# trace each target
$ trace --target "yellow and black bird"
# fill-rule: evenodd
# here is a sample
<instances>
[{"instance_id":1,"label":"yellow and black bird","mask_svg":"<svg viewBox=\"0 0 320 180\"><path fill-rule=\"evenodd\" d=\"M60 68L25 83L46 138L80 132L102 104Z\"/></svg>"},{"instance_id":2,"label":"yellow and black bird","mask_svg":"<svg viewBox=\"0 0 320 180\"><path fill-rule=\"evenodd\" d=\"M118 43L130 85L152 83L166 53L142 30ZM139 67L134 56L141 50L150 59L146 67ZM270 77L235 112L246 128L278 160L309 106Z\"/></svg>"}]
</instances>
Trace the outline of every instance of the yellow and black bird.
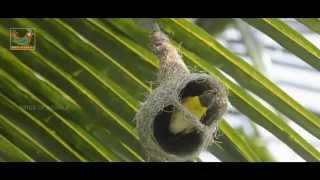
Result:
<instances>
[{"instance_id":1,"label":"yellow and black bird","mask_svg":"<svg viewBox=\"0 0 320 180\"><path fill-rule=\"evenodd\" d=\"M181 102L183 106L198 118L199 121L204 121L207 112L209 107L213 106L212 105L213 99L214 101L215 92L211 90L208 90L204 92L199 96L191 96L183 98ZM181 134L179 133L186 134L191 132L195 129L194 128L190 121L186 120L185 117L184 113L180 111L177 111L172 114L171 119L169 125L169 129L171 133L176 134Z\"/></svg>"}]
</instances>

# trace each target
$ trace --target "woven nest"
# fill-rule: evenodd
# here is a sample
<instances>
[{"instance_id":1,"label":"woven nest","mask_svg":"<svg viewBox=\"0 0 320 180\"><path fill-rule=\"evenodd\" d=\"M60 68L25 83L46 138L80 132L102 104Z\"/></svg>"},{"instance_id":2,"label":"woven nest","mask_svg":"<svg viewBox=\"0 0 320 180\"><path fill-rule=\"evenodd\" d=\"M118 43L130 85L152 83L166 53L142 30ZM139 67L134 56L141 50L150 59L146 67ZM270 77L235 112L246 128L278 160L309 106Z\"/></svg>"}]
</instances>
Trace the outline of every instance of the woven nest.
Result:
<instances>
[{"instance_id":1,"label":"woven nest","mask_svg":"<svg viewBox=\"0 0 320 180\"><path fill-rule=\"evenodd\" d=\"M161 34L161 42L157 41L156 52L160 59L160 70L158 76L158 82L159 86L151 92L134 118L136 122L139 137L145 152L146 157L148 161L188 161L199 155L213 140L213 135L217 129L218 120L220 119L226 110L228 101L227 96L227 92L222 83L210 75L203 73L191 73L186 68L180 56L175 49L170 46L168 39ZM214 105L208 110L204 117L204 121L200 121L180 103L182 99L189 96L198 96L207 90L211 90L217 93L212 101ZM185 120L191 122L196 130L187 134L172 134L169 130L169 124L172 114L177 111L183 112Z\"/></svg>"}]
</instances>

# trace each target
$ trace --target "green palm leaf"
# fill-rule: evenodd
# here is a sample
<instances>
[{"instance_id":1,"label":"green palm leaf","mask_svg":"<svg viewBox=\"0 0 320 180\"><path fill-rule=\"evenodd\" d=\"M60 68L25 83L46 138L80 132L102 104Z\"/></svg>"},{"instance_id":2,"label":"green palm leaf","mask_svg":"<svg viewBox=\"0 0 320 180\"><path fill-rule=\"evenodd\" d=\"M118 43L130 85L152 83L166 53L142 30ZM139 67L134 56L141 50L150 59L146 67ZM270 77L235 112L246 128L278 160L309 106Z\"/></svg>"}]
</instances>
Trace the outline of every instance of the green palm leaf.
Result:
<instances>
[{"instance_id":1,"label":"green palm leaf","mask_svg":"<svg viewBox=\"0 0 320 180\"><path fill-rule=\"evenodd\" d=\"M315 69L320 70L320 50L306 39L300 34L282 21L278 19L265 18L267 19L245 19L246 22L260 30L265 33L291 52L299 57L307 63L314 67Z\"/></svg>"},{"instance_id":2,"label":"green palm leaf","mask_svg":"<svg viewBox=\"0 0 320 180\"><path fill-rule=\"evenodd\" d=\"M296 18L296 20L303 24L311 30L319 34L320 34L320 20L316 18Z\"/></svg>"}]
</instances>

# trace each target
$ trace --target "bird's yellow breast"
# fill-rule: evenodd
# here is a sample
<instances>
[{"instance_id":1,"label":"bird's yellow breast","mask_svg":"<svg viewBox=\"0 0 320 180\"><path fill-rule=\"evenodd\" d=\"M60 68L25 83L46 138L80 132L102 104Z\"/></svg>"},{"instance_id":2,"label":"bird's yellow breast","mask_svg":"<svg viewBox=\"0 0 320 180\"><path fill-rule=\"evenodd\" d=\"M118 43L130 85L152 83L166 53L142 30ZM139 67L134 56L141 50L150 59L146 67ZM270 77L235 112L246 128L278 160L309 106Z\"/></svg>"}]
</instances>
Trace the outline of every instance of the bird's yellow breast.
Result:
<instances>
[{"instance_id":1,"label":"bird's yellow breast","mask_svg":"<svg viewBox=\"0 0 320 180\"><path fill-rule=\"evenodd\" d=\"M190 132L193 128L192 124L187 120L186 120L184 115L182 112L178 111L173 114L172 117L169 127L170 131L175 134L182 132L186 133ZM200 120L201 120L201 117L206 113L207 109L208 108L202 105L198 96L193 96L195 97L190 97L183 99L182 104L193 114Z\"/></svg>"},{"instance_id":2,"label":"bird's yellow breast","mask_svg":"<svg viewBox=\"0 0 320 180\"><path fill-rule=\"evenodd\" d=\"M202 116L206 113L207 109L208 108L202 105L198 96L193 96L195 97L187 97L185 100L184 99L182 104L192 113L200 120Z\"/></svg>"}]
</instances>

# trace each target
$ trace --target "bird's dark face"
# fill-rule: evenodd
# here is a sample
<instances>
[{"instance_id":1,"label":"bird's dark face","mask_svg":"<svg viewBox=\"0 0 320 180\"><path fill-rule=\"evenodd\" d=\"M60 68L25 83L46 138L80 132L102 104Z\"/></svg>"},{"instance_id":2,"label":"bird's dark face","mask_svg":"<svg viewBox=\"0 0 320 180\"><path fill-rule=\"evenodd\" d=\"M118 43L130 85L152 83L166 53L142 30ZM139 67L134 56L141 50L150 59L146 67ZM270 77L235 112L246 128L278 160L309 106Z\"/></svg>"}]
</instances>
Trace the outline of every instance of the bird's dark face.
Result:
<instances>
[{"instance_id":1,"label":"bird's dark face","mask_svg":"<svg viewBox=\"0 0 320 180\"><path fill-rule=\"evenodd\" d=\"M222 106L227 103L227 94L226 90L222 87L223 88L218 88L207 90L204 91L199 97L200 101L202 104L203 105L209 108L209 107L214 106Z\"/></svg>"},{"instance_id":2,"label":"bird's dark face","mask_svg":"<svg viewBox=\"0 0 320 180\"><path fill-rule=\"evenodd\" d=\"M208 107L209 107L212 102L213 100L214 102L215 97L217 92L216 92L213 90L207 90L205 91L204 91L202 95L199 96L200 101L203 106Z\"/></svg>"},{"instance_id":3,"label":"bird's dark face","mask_svg":"<svg viewBox=\"0 0 320 180\"><path fill-rule=\"evenodd\" d=\"M226 89L223 87L217 87L219 88L207 90L203 92L203 94L199 96L200 101L202 105L206 106L208 109L205 116L201 120L204 124L209 125L215 120L218 119L220 119L226 111L227 109L228 99L228 95Z\"/></svg>"}]
</instances>

